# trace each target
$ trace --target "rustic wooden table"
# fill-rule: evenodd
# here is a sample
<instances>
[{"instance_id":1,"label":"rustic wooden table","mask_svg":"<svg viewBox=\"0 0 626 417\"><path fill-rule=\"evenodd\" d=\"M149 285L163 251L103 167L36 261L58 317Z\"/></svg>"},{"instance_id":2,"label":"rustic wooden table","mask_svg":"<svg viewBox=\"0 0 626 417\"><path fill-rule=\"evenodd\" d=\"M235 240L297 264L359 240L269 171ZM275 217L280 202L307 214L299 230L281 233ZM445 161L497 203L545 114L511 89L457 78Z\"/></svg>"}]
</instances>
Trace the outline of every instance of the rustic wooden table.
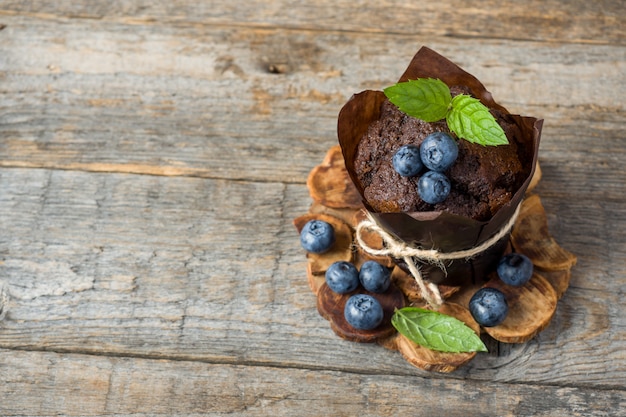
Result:
<instances>
[{"instance_id":1,"label":"rustic wooden table","mask_svg":"<svg viewBox=\"0 0 626 417\"><path fill-rule=\"evenodd\" d=\"M92 2L84 0L44 2L0 1L0 277L10 298L0 328L0 415L7 416L93 415L98 416L210 415L273 416L626 416L626 169L625 101L626 91L626 30L623 1L482 1L473 6L461 1L372 1L320 0L307 3L283 0L132 2ZM395 82L421 44L430 46L480 78L498 101L513 112L545 118L540 160L544 176L537 189L549 214L550 230L562 246L579 256L570 284L549 327L533 340L521 345L502 345L451 374L429 373L410 366L399 354L376 345L352 343L336 337L317 310L306 280L306 262L291 220L307 210L310 200L305 184L307 175L336 141L336 114L350 95L364 89L379 89Z\"/></svg>"}]
</instances>

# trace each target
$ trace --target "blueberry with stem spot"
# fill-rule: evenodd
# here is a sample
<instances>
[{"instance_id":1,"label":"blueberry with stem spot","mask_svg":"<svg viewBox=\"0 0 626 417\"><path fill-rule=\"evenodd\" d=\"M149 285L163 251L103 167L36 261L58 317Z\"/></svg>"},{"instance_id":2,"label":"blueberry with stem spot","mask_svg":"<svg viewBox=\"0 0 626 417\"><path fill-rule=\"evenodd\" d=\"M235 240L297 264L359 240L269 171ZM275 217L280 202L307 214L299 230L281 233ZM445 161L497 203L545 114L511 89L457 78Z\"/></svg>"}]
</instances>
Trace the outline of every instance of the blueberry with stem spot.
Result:
<instances>
[{"instance_id":1,"label":"blueberry with stem spot","mask_svg":"<svg viewBox=\"0 0 626 417\"><path fill-rule=\"evenodd\" d=\"M392 159L393 166L395 171L402 176L407 177L412 177L418 175L423 166L420 155L420 148L417 146L408 144L410 145L405 145L398 149Z\"/></svg>"},{"instance_id":2,"label":"blueberry with stem spot","mask_svg":"<svg viewBox=\"0 0 626 417\"><path fill-rule=\"evenodd\" d=\"M359 285L359 273L356 267L352 263L345 261L337 261L330 265L325 274L325 280L330 289L337 293L342 294L348 293L356 290Z\"/></svg>"},{"instance_id":3,"label":"blueberry with stem spot","mask_svg":"<svg viewBox=\"0 0 626 417\"><path fill-rule=\"evenodd\" d=\"M371 330L379 326L383 319L384 313L380 302L375 298L369 295L363 294L357 294L350 297L346 303L344 310L344 316L347 322L354 328L362 330Z\"/></svg>"},{"instance_id":4,"label":"blueberry with stem spot","mask_svg":"<svg viewBox=\"0 0 626 417\"><path fill-rule=\"evenodd\" d=\"M508 304L504 295L499 289L488 287L484 287L477 291L470 300L469 305L469 309L475 321L480 325L484 327L491 327L496 326L504 321L508 313Z\"/></svg>"},{"instance_id":5,"label":"blueberry with stem spot","mask_svg":"<svg viewBox=\"0 0 626 417\"><path fill-rule=\"evenodd\" d=\"M451 184L448 178L442 173L434 171L428 171L418 179L417 187L420 198L427 203L432 204L436 204L444 201L449 195L451 188Z\"/></svg>"},{"instance_id":6,"label":"blueberry with stem spot","mask_svg":"<svg viewBox=\"0 0 626 417\"><path fill-rule=\"evenodd\" d=\"M301 246L306 250L313 253L322 253L328 251L335 241L335 234L332 225L322 220L309 220L301 230L300 237Z\"/></svg>"},{"instance_id":7,"label":"blueberry with stem spot","mask_svg":"<svg viewBox=\"0 0 626 417\"><path fill-rule=\"evenodd\" d=\"M432 171L442 172L448 169L456 160L458 156L458 145L452 136L445 132L434 132L426 137L420 146L420 155L423 165L427 168Z\"/></svg>"},{"instance_id":8,"label":"blueberry with stem spot","mask_svg":"<svg viewBox=\"0 0 626 417\"><path fill-rule=\"evenodd\" d=\"M521 286L530 280L533 274L533 265L531 260L525 255L518 253L511 253L502 257L497 266L497 273L500 279L506 284L514 286Z\"/></svg>"},{"instance_id":9,"label":"blueberry with stem spot","mask_svg":"<svg viewBox=\"0 0 626 417\"><path fill-rule=\"evenodd\" d=\"M361 267L359 273L359 279L363 287L370 292L379 293L385 292L389 287L391 283L391 273L390 269L375 261L371 260L365 262Z\"/></svg>"}]
</instances>

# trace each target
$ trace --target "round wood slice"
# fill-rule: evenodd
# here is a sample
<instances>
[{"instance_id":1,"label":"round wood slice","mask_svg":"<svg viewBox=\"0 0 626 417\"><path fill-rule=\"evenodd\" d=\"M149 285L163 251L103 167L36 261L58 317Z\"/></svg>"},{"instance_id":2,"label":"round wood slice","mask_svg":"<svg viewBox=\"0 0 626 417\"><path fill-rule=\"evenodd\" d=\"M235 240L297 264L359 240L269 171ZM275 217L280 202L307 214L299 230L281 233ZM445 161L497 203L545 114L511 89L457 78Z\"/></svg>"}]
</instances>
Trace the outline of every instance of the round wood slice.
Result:
<instances>
[{"instance_id":1,"label":"round wood slice","mask_svg":"<svg viewBox=\"0 0 626 417\"><path fill-rule=\"evenodd\" d=\"M504 322L497 326L484 328L485 332L498 341L508 343L523 343L531 339L548 325L556 310L558 298L556 292L547 280L535 272L529 282L522 286L518 287L507 285L499 279L495 278L489 281L485 286L495 288L503 292L509 306L509 311Z\"/></svg>"},{"instance_id":2,"label":"round wood slice","mask_svg":"<svg viewBox=\"0 0 626 417\"><path fill-rule=\"evenodd\" d=\"M523 201L517 221L512 230L511 237L511 241L516 251L524 254L530 258L535 266L541 269L549 271L557 271L571 268L576 262L576 256L559 246L549 233L547 220L545 211L538 195L534 194L529 196Z\"/></svg>"},{"instance_id":3,"label":"round wood slice","mask_svg":"<svg viewBox=\"0 0 626 417\"><path fill-rule=\"evenodd\" d=\"M294 219L294 224L299 234L307 222L314 219L326 221L333 227L335 234L335 242L331 248L326 252L320 254L307 252L307 256L309 264L309 269L312 274L323 274L332 263L339 261L344 261L351 262L353 259L353 246L352 248L353 238L352 229L343 221L333 216L322 214L311 214L309 213Z\"/></svg>"},{"instance_id":4,"label":"round wood slice","mask_svg":"<svg viewBox=\"0 0 626 417\"><path fill-rule=\"evenodd\" d=\"M392 280L403 292L411 304L423 303L425 301L417 284L414 277L396 265L392 272ZM439 285L438 288L443 299L445 300L460 290L462 287L456 286Z\"/></svg>"},{"instance_id":5,"label":"round wood slice","mask_svg":"<svg viewBox=\"0 0 626 417\"><path fill-rule=\"evenodd\" d=\"M472 284L474 285L469 285L461 287L461 288L450 296L446 301L447 302L458 304L468 309L470 299L474 294L474 293L480 289L485 284Z\"/></svg>"},{"instance_id":6,"label":"round wood slice","mask_svg":"<svg viewBox=\"0 0 626 417\"><path fill-rule=\"evenodd\" d=\"M322 204L314 201L311 205L309 209L309 213L314 214L326 214L338 218L346 223L353 228L357 225L354 223L355 217L355 213L361 209L351 208L333 208L325 206Z\"/></svg>"},{"instance_id":7,"label":"round wood slice","mask_svg":"<svg viewBox=\"0 0 626 417\"><path fill-rule=\"evenodd\" d=\"M361 266L368 261L375 261L389 269L393 269L395 265L393 261L387 258L379 257L371 257L363 254L357 250L354 256L354 263L356 267L360 270Z\"/></svg>"},{"instance_id":8,"label":"round wood slice","mask_svg":"<svg viewBox=\"0 0 626 417\"><path fill-rule=\"evenodd\" d=\"M362 202L361 197L353 183L347 172L340 146L337 145L330 148L321 164L313 168L308 177L307 184L312 199L328 207L337 208L358 208L362 207Z\"/></svg>"},{"instance_id":9,"label":"round wood slice","mask_svg":"<svg viewBox=\"0 0 626 417\"><path fill-rule=\"evenodd\" d=\"M455 370L468 362L476 356L476 352L458 353L451 353L434 351L416 344L401 334L399 334L396 341L397 348L405 359L414 366L429 371L443 372L447 373ZM452 316L464 322L467 326L471 328L479 335L480 329L477 323L473 319L470 312L465 308L457 304L450 303L446 303L440 307L439 312Z\"/></svg>"},{"instance_id":10,"label":"round wood slice","mask_svg":"<svg viewBox=\"0 0 626 417\"><path fill-rule=\"evenodd\" d=\"M381 346L389 350L398 350L397 339L398 341L399 333L395 332L391 336L384 338L378 339L376 342Z\"/></svg>"},{"instance_id":11,"label":"round wood slice","mask_svg":"<svg viewBox=\"0 0 626 417\"><path fill-rule=\"evenodd\" d=\"M317 301L317 306L319 313L331 323L331 327L338 336L351 341L367 343L390 337L397 331L391 324L391 318L395 310L405 307L406 302L403 294L393 283L385 293L380 294L369 292L361 288L347 294L338 294L331 290L325 282L319 289ZM353 327L345 320L344 313L345 305L349 297L357 293L364 294L368 294L376 298L380 303L384 312L383 322L376 328L372 330L360 330Z\"/></svg>"},{"instance_id":12,"label":"round wood slice","mask_svg":"<svg viewBox=\"0 0 626 417\"><path fill-rule=\"evenodd\" d=\"M307 263L307 280L310 288L313 293L317 295L321 287L325 282L325 273L318 273L316 274L312 272L312 267L311 263Z\"/></svg>"},{"instance_id":13,"label":"round wood slice","mask_svg":"<svg viewBox=\"0 0 626 417\"><path fill-rule=\"evenodd\" d=\"M564 269L566 270L543 271L539 271L542 277L543 277L551 284L555 291L557 295L557 299L561 298L569 286L571 275L571 269Z\"/></svg>"}]
</instances>

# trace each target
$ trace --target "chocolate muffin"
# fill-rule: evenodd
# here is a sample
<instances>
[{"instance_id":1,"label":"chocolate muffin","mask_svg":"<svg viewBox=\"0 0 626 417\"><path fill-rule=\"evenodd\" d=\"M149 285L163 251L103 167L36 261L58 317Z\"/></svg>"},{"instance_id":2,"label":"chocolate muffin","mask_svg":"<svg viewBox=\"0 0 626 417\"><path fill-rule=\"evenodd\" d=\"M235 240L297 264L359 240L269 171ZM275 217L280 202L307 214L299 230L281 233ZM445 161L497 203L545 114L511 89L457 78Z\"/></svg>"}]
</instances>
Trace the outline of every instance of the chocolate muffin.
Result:
<instances>
[{"instance_id":1,"label":"chocolate muffin","mask_svg":"<svg viewBox=\"0 0 626 417\"><path fill-rule=\"evenodd\" d=\"M537 158L543 120L509 113L505 108L497 103L479 80L449 60L427 47L422 47L415 55L404 73L399 79L399 83L428 78L439 80L449 88L453 102L461 93L478 99L502 129L508 143L495 146L484 146L456 138L455 134L450 133L458 145L458 158L444 173L452 184L450 194L440 203L428 204L419 197L417 185L426 170L414 177L403 177L393 169L393 156L398 149L406 144L420 145L431 132L449 132L447 122L427 122L406 114L388 100L384 91L365 90L353 95L343 106L338 117L337 132L347 172L363 200L369 218L395 240L414 248L433 249L445 254L468 250L489 243L489 247L473 257L446 261L444 267L427 259L396 256L398 265L406 271L407 259L419 267L420 275L432 283L460 286L482 282L495 268L507 245L510 224L532 178ZM462 121L451 118L455 130Z\"/></svg>"},{"instance_id":2,"label":"chocolate muffin","mask_svg":"<svg viewBox=\"0 0 626 417\"><path fill-rule=\"evenodd\" d=\"M519 162L532 160L531 150L521 145L521 133L518 126L508 114L497 109L489 109L506 134L509 145L485 146L458 139L459 152L457 160L445 173L450 180L451 190L446 200L436 204L429 204L422 200L417 191L419 176L403 177L394 170L392 159L396 151L404 145L411 144L419 146L428 135L434 132L445 132L456 138L450 131L445 120L428 123L405 114L386 99L381 105L379 118L371 123L359 143L354 162L354 170L363 191L363 197L374 210L381 213L406 212L443 211L481 221L489 220L504 204L508 203L530 174L532 166ZM459 94L472 94L465 86L451 86L452 96Z\"/></svg>"}]
</instances>

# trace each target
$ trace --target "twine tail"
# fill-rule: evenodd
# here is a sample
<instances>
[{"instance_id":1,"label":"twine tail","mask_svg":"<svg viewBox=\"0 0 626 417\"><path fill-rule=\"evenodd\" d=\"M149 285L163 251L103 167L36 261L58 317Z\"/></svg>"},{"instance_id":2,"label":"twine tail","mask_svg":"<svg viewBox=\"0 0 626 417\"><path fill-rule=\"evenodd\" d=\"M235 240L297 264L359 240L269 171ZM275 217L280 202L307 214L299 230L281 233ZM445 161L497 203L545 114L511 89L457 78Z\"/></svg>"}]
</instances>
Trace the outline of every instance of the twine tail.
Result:
<instances>
[{"instance_id":1,"label":"twine tail","mask_svg":"<svg viewBox=\"0 0 626 417\"><path fill-rule=\"evenodd\" d=\"M441 294L437 285L431 282L428 282L423 279L419 269L411 257L408 256L403 258L420 289L422 297L425 299L428 304L436 310L443 304L443 300Z\"/></svg>"},{"instance_id":2,"label":"twine tail","mask_svg":"<svg viewBox=\"0 0 626 417\"><path fill-rule=\"evenodd\" d=\"M479 245L470 249L446 253L442 253L436 250L427 250L410 246L396 239L379 226L368 211L367 219L360 222L356 228L356 238L360 246L367 252L373 255L391 256L405 261L419 288L422 296L433 308L437 309L444 303L437 285L424 279L413 259L415 257L420 260L427 261L438 266L445 272L442 260L470 259L488 249L509 233L515 223L521 209L520 203L509 221L494 235ZM367 228L379 234L384 244L384 249L375 249L368 246L361 236L362 231Z\"/></svg>"}]
</instances>

